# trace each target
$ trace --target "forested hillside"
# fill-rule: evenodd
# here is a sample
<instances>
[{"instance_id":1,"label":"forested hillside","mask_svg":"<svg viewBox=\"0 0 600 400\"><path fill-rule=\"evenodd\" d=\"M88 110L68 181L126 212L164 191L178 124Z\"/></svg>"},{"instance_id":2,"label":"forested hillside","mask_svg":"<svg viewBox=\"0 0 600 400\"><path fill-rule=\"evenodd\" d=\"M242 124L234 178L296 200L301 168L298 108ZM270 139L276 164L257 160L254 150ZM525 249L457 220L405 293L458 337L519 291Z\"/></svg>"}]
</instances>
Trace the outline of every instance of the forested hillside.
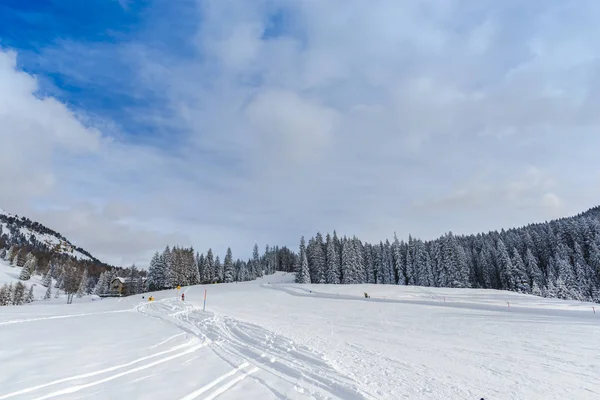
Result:
<instances>
[{"instance_id":1,"label":"forested hillside","mask_svg":"<svg viewBox=\"0 0 600 400\"><path fill-rule=\"evenodd\" d=\"M233 260L230 248L223 262L209 250L206 254L195 254L193 249L167 248L161 253L157 252L150 265L148 284L154 289L211 282L247 281L274 271L295 271L297 283L338 284L358 284L362 283L431 286L440 287L502 289L548 297L600 302L600 206L576 216L512 229L473 235L455 235L451 232L435 240L425 241L409 236L407 242L396 237L377 243L366 243L355 237L338 237L337 233L323 235L318 233L307 241L302 236L297 254L284 247L268 247L261 256L256 245L251 260Z\"/></svg>"},{"instance_id":2,"label":"forested hillside","mask_svg":"<svg viewBox=\"0 0 600 400\"><path fill-rule=\"evenodd\" d=\"M394 237L392 243L388 240L373 244L363 242L356 237L338 239L337 234L324 238L319 234L307 241L301 239L297 268L297 283L317 283L342 284L365 283L431 286L444 287L502 289L550 297L600 302L600 206L576 216L507 230L495 231L484 234L460 236L449 233L435 240L427 241L409 237L407 242Z\"/></svg>"},{"instance_id":3,"label":"forested hillside","mask_svg":"<svg viewBox=\"0 0 600 400\"><path fill-rule=\"evenodd\" d=\"M103 263L82 248L75 246L61 234L43 225L28 218L12 215L0 209L0 260L5 260L18 274L19 282L8 284L0 280L0 305L17 305L31 300L31 296L23 294L25 285L34 275L43 276L43 286L54 290L57 296L61 290L70 299L77 293L80 295L92 293L102 273L110 270L114 276L123 270Z\"/></svg>"},{"instance_id":4,"label":"forested hillside","mask_svg":"<svg viewBox=\"0 0 600 400\"><path fill-rule=\"evenodd\" d=\"M253 257L246 261L239 259L234 259L230 247L227 251L222 261L219 255L214 255L212 249L208 249L206 254L195 252L193 248L167 247L161 252L156 252L149 265L148 278L148 289L157 290L175 287L179 285L193 285L203 283L251 281L266 274L271 274L276 271L293 272L296 258L294 253L285 247L272 247L266 246L264 253L260 256L258 246L254 245Z\"/></svg>"}]
</instances>

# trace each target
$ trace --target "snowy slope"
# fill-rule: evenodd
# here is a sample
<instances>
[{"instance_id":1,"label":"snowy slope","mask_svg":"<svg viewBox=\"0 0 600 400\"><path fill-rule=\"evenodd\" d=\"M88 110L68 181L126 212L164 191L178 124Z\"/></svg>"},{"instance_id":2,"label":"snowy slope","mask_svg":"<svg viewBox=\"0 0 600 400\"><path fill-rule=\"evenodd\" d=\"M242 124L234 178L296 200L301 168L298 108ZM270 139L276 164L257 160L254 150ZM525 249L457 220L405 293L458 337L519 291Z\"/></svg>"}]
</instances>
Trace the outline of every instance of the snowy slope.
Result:
<instances>
[{"instance_id":1,"label":"snowy slope","mask_svg":"<svg viewBox=\"0 0 600 400\"><path fill-rule=\"evenodd\" d=\"M0 286L7 284L16 284L19 280L19 278L22 268L18 267L11 267L5 260L0 260ZM42 285L42 281L43 277L39 275L33 275L28 281L20 281L26 285L28 290L33 284L34 290L34 299L43 299L47 288ZM2 313L1 309L0 313Z\"/></svg>"},{"instance_id":2,"label":"snowy slope","mask_svg":"<svg viewBox=\"0 0 600 400\"><path fill-rule=\"evenodd\" d=\"M68 305L38 304L0 309L0 343L12 343L0 348L0 399L100 399L115 398L172 399L435 399L600 399L597 371L600 364L600 314L593 314L592 304L553 301L503 292L360 285L346 286L303 286L293 284L293 275L280 273L253 282L189 287L156 293L154 303L139 296ZM206 312L202 311L204 290L208 293ZM366 291L373 297L365 299L362 292ZM187 296L184 302L179 297L182 292Z\"/></svg>"},{"instance_id":3,"label":"snowy slope","mask_svg":"<svg viewBox=\"0 0 600 400\"><path fill-rule=\"evenodd\" d=\"M29 240L31 238L35 238L38 242L46 244L48 248L53 250L58 253L67 254L81 260L91 260L90 257L78 251L75 246L68 241L50 234L40 232L24 227L20 227L19 231L23 236ZM0 220L0 225L2 228L3 233L10 237L11 235L7 223ZM10 216L15 217L15 216L0 208L0 215Z\"/></svg>"}]
</instances>

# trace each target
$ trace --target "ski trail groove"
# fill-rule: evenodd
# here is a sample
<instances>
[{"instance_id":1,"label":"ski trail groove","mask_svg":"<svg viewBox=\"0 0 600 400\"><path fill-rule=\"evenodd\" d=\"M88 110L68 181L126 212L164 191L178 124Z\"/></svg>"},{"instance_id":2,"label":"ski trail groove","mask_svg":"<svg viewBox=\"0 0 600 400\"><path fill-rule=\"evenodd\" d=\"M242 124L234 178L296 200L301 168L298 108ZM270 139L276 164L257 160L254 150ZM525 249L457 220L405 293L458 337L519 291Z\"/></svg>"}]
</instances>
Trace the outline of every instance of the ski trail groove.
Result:
<instances>
[{"instance_id":1,"label":"ski trail groove","mask_svg":"<svg viewBox=\"0 0 600 400\"><path fill-rule=\"evenodd\" d=\"M70 387L53 392L36 398L35 400L43 400L72 393L113 380L139 371L147 369L166 362L192 353L206 346L208 343L201 343L192 346L181 352L158 360L145 365L103 378L96 381Z\"/></svg>"},{"instance_id":2,"label":"ski trail groove","mask_svg":"<svg viewBox=\"0 0 600 400\"><path fill-rule=\"evenodd\" d=\"M122 313L135 311L135 309L131 310L119 310L99 312L93 313L71 314L53 316L32 318L28 319L13 320L0 322L0 326L10 325L14 324L32 322L50 320L58 319L75 318L79 317L100 315L105 314Z\"/></svg>"},{"instance_id":3,"label":"ski trail groove","mask_svg":"<svg viewBox=\"0 0 600 400\"><path fill-rule=\"evenodd\" d=\"M341 374L330 366L322 357L309 348L296 345L293 341L269 331L262 327L236 320L226 316L218 316L208 312L204 312L190 304L174 299L168 299L159 303L148 303L140 312L169 321L181 328L211 342L211 351L234 366L240 360L253 364L258 371L267 373L287 383L301 392L310 393L317 398L340 398L346 400L366 400L374 398L362 392L354 380ZM264 380L256 380L266 386ZM184 399L192 399L195 397L184 397Z\"/></svg>"},{"instance_id":4,"label":"ski trail groove","mask_svg":"<svg viewBox=\"0 0 600 400\"><path fill-rule=\"evenodd\" d=\"M196 399L200 395L205 392L211 389L223 381L232 376L233 376L244 369L251 365L247 362L244 362L236 368L231 371L227 373L222 375L214 380L191 393L181 398L180 400L191 400Z\"/></svg>"},{"instance_id":5,"label":"ski trail groove","mask_svg":"<svg viewBox=\"0 0 600 400\"><path fill-rule=\"evenodd\" d=\"M16 396L28 393L51 386L75 380L92 377L135 365L135 364L160 356L187 348L191 347L196 340L185 343L157 353L142 357L126 363L87 373L77 375L60 379L13 392L4 395L0 395L0 400L7 399Z\"/></svg>"}]
</instances>

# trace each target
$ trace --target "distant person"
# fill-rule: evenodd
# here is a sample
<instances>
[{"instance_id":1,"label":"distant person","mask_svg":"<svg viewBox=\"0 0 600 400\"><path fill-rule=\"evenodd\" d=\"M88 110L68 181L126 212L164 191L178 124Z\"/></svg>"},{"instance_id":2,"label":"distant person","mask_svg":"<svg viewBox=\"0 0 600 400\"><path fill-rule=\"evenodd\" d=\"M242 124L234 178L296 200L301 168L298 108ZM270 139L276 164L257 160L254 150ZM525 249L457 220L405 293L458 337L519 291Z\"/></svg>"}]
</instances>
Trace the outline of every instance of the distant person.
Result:
<instances>
[{"instance_id":1,"label":"distant person","mask_svg":"<svg viewBox=\"0 0 600 400\"><path fill-rule=\"evenodd\" d=\"M185 295L183 292L181 296L182 301L186 300L185 299Z\"/></svg>"}]
</instances>

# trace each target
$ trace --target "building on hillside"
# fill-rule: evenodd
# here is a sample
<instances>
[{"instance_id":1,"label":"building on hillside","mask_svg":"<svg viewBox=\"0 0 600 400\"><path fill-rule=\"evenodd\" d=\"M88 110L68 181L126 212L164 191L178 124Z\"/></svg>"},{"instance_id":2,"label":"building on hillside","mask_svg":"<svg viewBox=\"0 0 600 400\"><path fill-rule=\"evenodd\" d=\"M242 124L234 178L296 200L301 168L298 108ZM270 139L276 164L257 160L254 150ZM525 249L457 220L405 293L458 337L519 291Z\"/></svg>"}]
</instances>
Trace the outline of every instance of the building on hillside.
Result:
<instances>
[{"instance_id":1,"label":"building on hillside","mask_svg":"<svg viewBox=\"0 0 600 400\"><path fill-rule=\"evenodd\" d=\"M123 295L127 295L139 292L131 283L132 281L131 277L115 277L112 281L110 285L110 293L114 294ZM141 277L141 283L144 288L146 283L147 277ZM135 278L134 284L139 284L140 282Z\"/></svg>"}]
</instances>

